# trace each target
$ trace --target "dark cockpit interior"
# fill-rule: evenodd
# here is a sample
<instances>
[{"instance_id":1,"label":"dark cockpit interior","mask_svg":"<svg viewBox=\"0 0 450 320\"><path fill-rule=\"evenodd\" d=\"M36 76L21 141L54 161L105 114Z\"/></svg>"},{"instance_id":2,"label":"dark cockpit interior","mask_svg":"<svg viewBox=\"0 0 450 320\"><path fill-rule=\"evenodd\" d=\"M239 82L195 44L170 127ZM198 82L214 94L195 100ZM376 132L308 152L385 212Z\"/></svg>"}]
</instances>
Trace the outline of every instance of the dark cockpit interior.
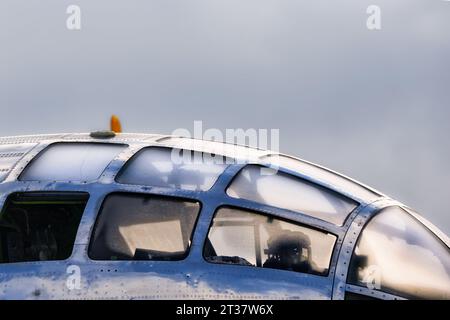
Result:
<instances>
[{"instance_id":1,"label":"dark cockpit interior","mask_svg":"<svg viewBox=\"0 0 450 320\"><path fill-rule=\"evenodd\" d=\"M0 263L55 260L62 260L70 258L79 224L88 199L88 193L56 192L35 192L33 193L15 193L9 196L0 215Z\"/></svg>"}]
</instances>

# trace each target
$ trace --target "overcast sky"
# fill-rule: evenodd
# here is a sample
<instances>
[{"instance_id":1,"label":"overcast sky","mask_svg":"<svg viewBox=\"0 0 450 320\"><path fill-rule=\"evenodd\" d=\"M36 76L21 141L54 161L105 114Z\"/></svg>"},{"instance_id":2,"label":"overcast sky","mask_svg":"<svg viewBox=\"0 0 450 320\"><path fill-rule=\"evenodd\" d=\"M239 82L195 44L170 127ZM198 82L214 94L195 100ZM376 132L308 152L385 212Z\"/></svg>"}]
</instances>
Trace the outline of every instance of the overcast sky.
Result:
<instances>
[{"instance_id":1,"label":"overcast sky","mask_svg":"<svg viewBox=\"0 0 450 320\"><path fill-rule=\"evenodd\" d=\"M0 8L0 135L88 131L107 128L110 114L119 114L126 132L170 133L177 128L193 129L193 120L202 120L205 128L231 128L280 129L280 150L326 166L369 184L415 208L445 232L450 234L450 124L450 1L436 0L313 0L242 0L74 1L1 0ZM81 30L71 31L66 28L66 7L76 3L81 9ZM372 3L381 7L381 30L371 31L366 28L367 8Z\"/></svg>"}]
</instances>

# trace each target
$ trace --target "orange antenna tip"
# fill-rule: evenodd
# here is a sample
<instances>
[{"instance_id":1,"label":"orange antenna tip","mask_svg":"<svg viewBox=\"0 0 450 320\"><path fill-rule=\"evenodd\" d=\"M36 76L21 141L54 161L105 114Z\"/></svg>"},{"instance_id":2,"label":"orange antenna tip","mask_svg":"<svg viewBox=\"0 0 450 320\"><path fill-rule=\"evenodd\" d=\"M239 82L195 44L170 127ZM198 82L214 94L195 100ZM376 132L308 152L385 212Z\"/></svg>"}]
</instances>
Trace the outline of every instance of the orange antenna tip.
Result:
<instances>
[{"instance_id":1,"label":"orange antenna tip","mask_svg":"<svg viewBox=\"0 0 450 320\"><path fill-rule=\"evenodd\" d=\"M110 124L110 130L116 133L121 133L122 131L122 129L121 124L119 119L116 115L112 115L111 117Z\"/></svg>"}]
</instances>

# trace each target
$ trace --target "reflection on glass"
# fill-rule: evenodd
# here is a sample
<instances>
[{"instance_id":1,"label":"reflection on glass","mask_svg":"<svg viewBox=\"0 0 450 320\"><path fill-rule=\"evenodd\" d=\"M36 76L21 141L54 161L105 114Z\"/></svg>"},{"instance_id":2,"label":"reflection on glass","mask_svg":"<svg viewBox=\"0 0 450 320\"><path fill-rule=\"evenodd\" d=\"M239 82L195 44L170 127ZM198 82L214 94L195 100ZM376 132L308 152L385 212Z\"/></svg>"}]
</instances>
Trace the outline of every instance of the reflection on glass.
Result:
<instances>
[{"instance_id":1,"label":"reflection on glass","mask_svg":"<svg viewBox=\"0 0 450 320\"><path fill-rule=\"evenodd\" d=\"M245 141L238 141L236 145L234 141L227 141L228 143L216 141L194 139L183 137L171 137L158 140L158 141L176 148L183 149L190 149L209 153L218 154L231 158L237 159L238 163L244 163L244 161L255 161L267 152L242 145L239 143L245 144Z\"/></svg>"},{"instance_id":2,"label":"reflection on glass","mask_svg":"<svg viewBox=\"0 0 450 320\"><path fill-rule=\"evenodd\" d=\"M267 160L269 163L278 167L283 167L298 173L313 177L325 183L346 191L355 196L368 202L372 202L381 196L358 183L357 183L343 176L320 167L288 156L273 154L262 158L262 160Z\"/></svg>"},{"instance_id":3,"label":"reflection on glass","mask_svg":"<svg viewBox=\"0 0 450 320\"><path fill-rule=\"evenodd\" d=\"M115 144L83 143L56 143L51 145L43 151L34 159L20 176L20 180L51 181L90 181L98 179L107 166L126 146Z\"/></svg>"},{"instance_id":4,"label":"reflection on glass","mask_svg":"<svg viewBox=\"0 0 450 320\"><path fill-rule=\"evenodd\" d=\"M112 194L105 200L97 222L89 250L89 256L95 260L178 260L184 258L190 246L190 241L195 222L199 211L199 204L195 202L190 202L174 199L157 197L146 195L120 194Z\"/></svg>"},{"instance_id":5,"label":"reflection on glass","mask_svg":"<svg viewBox=\"0 0 450 320\"><path fill-rule=\"evenodd\" d=\"M249 165L244 168L236 177L228 188L226 193L232 197L245 199L306 214L338 225L342 225L349 213L353 211L358 205L356 202L329 190L299 178L280 172L273 171L270 175L268 169L255 165Z\"/></svg>"},{"instance_id":6,"label":"reflection on glass","mask_svg":"<svg viewBox=\"0 0 450 320\"><path fill-rule=\"evenodd\" d=\"M397 207L391 207L383 210L368 223L358 241L352 260L349 272L349 282L358 285L367 286L372 289L377 289L402 296L414 298L441 299L450 299L450 251L444 244L420 223L401 208Z\"/></svg>"},{"instance_id":7,"label":"reflection on glass","mask_svg":"<svg viewBox=\"0 0 450 320\"><path fill-rule=\"evenodd\" d=\"M228 159L220 156L186 150L157 147L150 147L144 149L131 159L116 179L119 183L164 187L198 191L206 191L210 189L216 181L219 176L225 169L228 164Z\"/></svg>"},{"instance_id":8,"label":"reflection on glass","mask_svg":"<svg viewBox=\"0 0 450 320\"><path fill-rule=\"evenodd\" d=\"M235 264L267 268L279 269L321 275L327 275L336 236L263 215L232 208L220 208L215 216L204 249L204 256L207 261L215 263Z\"/></svg>"}]
</instances>

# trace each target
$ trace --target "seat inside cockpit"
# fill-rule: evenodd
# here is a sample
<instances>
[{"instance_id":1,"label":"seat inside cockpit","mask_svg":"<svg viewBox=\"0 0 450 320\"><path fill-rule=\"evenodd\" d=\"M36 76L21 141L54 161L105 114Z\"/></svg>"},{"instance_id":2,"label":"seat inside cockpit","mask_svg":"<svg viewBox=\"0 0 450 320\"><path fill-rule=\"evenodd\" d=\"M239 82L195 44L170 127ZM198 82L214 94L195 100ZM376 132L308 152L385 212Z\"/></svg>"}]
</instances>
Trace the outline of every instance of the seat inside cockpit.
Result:
<instances>
[{"instance_id":1,"label":"seat inside cockpit","mask_svg":"<svg viewBox=\"0 0 450 320\"><path fill-rule=\"evenodd\" d=\"M330 234L260 213L228 207L222 207L217 211L205 242L203 253L205 259L212 263L231 264L284 270L321 275L327 275L336 237Z\"/></svg>"}]
</instances>

